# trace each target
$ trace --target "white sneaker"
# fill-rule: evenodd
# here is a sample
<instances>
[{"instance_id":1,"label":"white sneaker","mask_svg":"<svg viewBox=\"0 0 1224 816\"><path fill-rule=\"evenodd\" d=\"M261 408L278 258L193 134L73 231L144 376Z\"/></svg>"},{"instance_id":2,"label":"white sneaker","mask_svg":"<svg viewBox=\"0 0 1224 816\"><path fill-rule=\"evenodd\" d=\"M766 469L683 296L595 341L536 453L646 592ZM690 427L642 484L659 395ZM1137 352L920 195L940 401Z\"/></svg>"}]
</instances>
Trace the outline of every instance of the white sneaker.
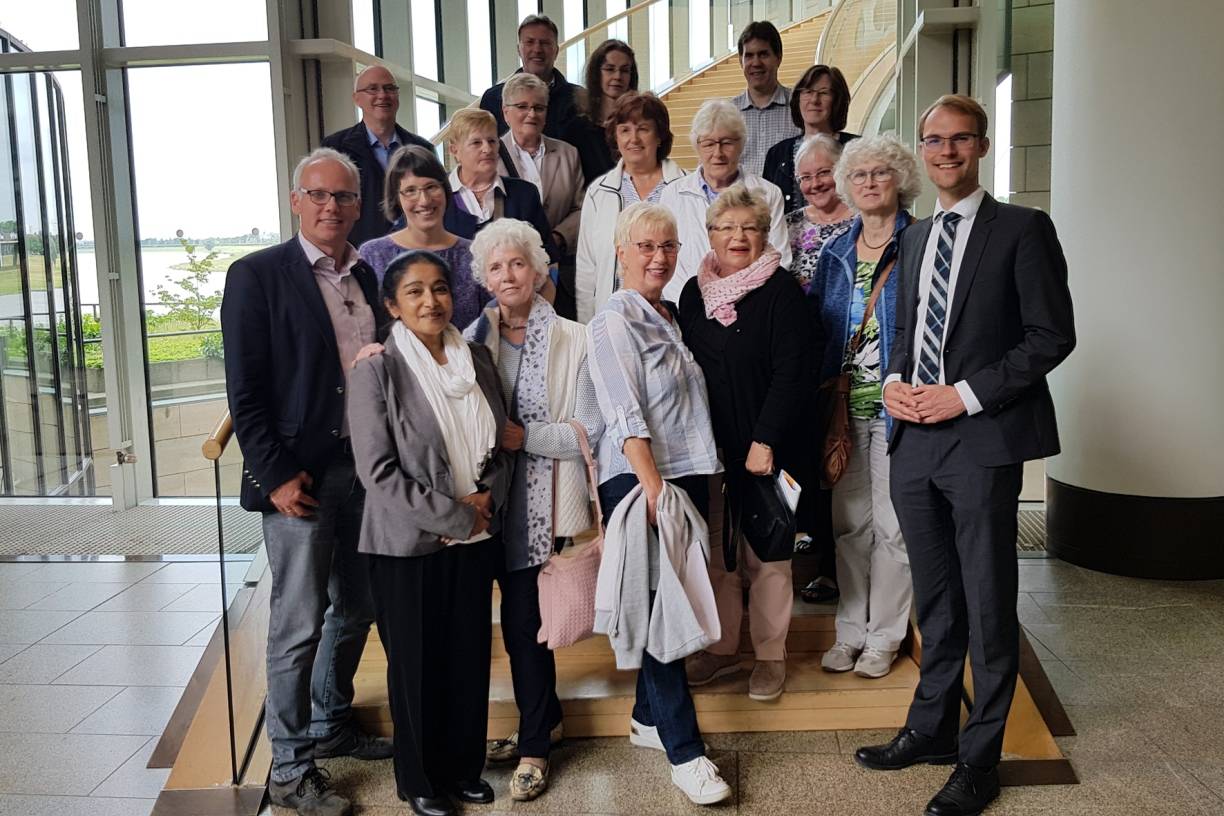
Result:
<instances>
[{"instance_id":1,"label":"white sneaker","mask_svg":"<svg viewBox=\"0 0 1224 816\"><path fill-rule=\"evenodd\" d=\"M822 657L821 664L823 671L840 673L854 669L861 650L847 643L838 641Z\"/></svg>"},{"instance_id":2,"label":"white sneaker","mask_svg":"<svg viewBox=\"0 0 1224 816\"><path fill-rule=\"evenodd\" d=\"M890 673L891 667L897 656L897 651L887 651L868 646L861 653L854 666L855 674L862 677L872 679L882 678Z\"/></svg>"},{"instance_id":3,"label":"white sneaker","mask_svg":"<svg viewBox=\"0 0 1224 816\"><path fill-rule=\"evenodd\" d=\"M632 745L661 751L665 750L660 738L656 727L643 725L631 717L629 738Z\"/></svg>"},{"instance_id":4,"label":"white sneaker","mask_svg":"<svg viewBox=\"0 0 1224 816\"><path fill-rule=\"evenodd\" d=\"M680 765L671 765L672 782L695 804L706 805L724 801L732 795L731 787L720 776L717 766L705 756L700 756L695 759Z\"/></svg>"}]
</instances>

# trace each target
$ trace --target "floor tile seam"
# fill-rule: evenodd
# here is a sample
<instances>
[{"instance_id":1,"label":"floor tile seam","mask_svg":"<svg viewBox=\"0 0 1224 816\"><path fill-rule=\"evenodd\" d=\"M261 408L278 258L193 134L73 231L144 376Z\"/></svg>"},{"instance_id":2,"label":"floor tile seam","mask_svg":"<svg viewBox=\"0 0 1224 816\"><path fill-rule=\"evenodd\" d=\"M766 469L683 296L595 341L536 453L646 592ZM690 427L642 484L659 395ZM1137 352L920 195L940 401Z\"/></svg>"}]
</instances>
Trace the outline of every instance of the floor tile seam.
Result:
<instances>
[{"instance_id":1,"label":"floor tile seam","mask_svg":"<svg viewBox=\"0 0 1224 816\"><path fill-rule=\"evenodd\" d=\"M132 752L121 761L113 770L92 789L89 795L92 796L94 792L103 786L130 761L154 740L159 738L154 736L148 738L143 742ZM122 797L126 798L149 801L143 797Z\"/></svg>"},{"instance_id":2,"label":"floor tile seam","mask_svg":"<svg viewBox=\"0 0 1224 816\"><path fill-rule=\"evenodd\" d=\"M38 603L45 599L69 586L71 582L52 582L58 585L56 589L52 590L46 594L32 600L27 605L18 608L21 610L29 610L34 603ZM30 582L22 582L27 585L35 583L53 583L51 582L42 582L32 581Z\"/></svg>"},{"instance_id":3,"label":"floor tile seam","mask_svg":"<svg viewBox=\"0 0 1224 816\"><path fill-rule=\"evenodd\" d=\"M177 595L171 600L157 609L156 612L169 611L174 611L166 608L177 602L187 595L196 590L201 584L198 583L193 585L179 584L161 584L164 586L190 586L187 590Z\"/></svg>"},{"instance_id":4,"label":"floor tile seam","mask_svg":"<svg viewBox=\"0 0 1224 816\"><path fill-rule=\"evenodd\" d=\"M189 642L193 640L198 636L206 629L215 628L219 623L221 618L221 614L219 611L214 618L207 624L196 631L177 646L187 646Z\"/></svg>"},{"instance_id":5,"label":"floor tile seam","mask_svg":"<svg viewBox=\"0 0 1224 816\"><path fill-rule=\"evenodd\" d=\"M35 644L0 644L1 645L18 646L22 647L17 651L4 660L0 660L0 667L7 663L29 649L29 648Z\"/></svg>"},{"instance_id":6,"label":"floor tile seam","mask_svg":"<svg viewBox=\"0 0 1224 816\"><path fill-rule=\"evenodd\" d=\"M123 692L125 687L101 685L77 686L76 688L93 688L109 690L114 689L114 691L87 713L63 731L46 731L26 728L19 732L5 732L9 733L69 734L78 733L73 730L104 706ZM6 685L19 685L26 688L36 687L73 688L69 686L52 686L52 684L0 684L0 690ZM110 735L114 736L124 736L122 735Z\"/></svg>"},{"instance_id":7,"label":"floor tile seam","mask_svg":"<svg viewBox=\"0 0 1224 816\"><path fill-rule=\"evenodd\" d=\"M1173 774L1185 795L1193 802L1196 798L1196 794L1205 792L1218 801L1224 801L1221 797L1217 794L1191 770L1183 765L1179 758L1167 757L1164 762L1167 769ZM1186 777L1194 781L1198 787L1192 787L1186 784Z\"/></svg>"},{"instance_id":8,"label":"floor tile seam","mask_svg":"<svg viewBox=\"0 0 1224 816\"><path fill-rule=\"evenodd\" d=\"M99 644L80 644L86 646L93 646L92 651L68 668L51 679L49 683L43 685L55 685L58 679L74 669L82 663L97 654L105 647ZM83 684L62 684L65 685L85 685Z\"/></svg>"},{"instance_id":9,"label":"floor tile seam","mask_svg":"<svg viewBox=\"0 0 1224 816\"><path fill-rule=\"evenodd\" d=\"M34 641L31 645L93 645L91 644L54 644L44 642L49 638L90 611L91 610L24 610L22 611L41 612L71 612L75 613L72 617L62 623L52 631L47 633L42 637Z\"/></svg>"}]
</instances>

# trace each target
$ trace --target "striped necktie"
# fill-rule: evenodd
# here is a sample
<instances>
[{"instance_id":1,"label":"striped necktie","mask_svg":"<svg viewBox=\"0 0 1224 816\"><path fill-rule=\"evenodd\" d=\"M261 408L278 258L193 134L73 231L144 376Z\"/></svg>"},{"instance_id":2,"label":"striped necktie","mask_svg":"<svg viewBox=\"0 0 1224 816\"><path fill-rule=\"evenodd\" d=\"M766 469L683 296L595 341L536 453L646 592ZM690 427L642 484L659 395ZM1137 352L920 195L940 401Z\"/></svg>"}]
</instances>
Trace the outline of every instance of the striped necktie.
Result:
<instances>
[{"instance_id":1,"label":"striped necktie","mask_svg":"<svg viewBox=\"0 0 1224 816\"><path fill-rule=\"evenodd\" d=\"M954 242L957 225L962 216L954 212L947 211L941 217L941 230L937 246L932 277L927 299L927 306L922 345L916 376L921 384L938 384L940 380L941 354L949 303L948 293Z\"/></svg>"}]
</instances>

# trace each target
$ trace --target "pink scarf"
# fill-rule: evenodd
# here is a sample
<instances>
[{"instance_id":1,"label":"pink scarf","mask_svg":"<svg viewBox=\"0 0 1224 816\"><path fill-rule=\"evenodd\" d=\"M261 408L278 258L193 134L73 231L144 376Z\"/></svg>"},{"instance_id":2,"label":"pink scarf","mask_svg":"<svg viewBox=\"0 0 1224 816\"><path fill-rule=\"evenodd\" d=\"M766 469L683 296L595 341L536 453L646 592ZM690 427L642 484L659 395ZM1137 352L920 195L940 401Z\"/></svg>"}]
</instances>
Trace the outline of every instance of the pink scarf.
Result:
<instances>
[{"instance_id":1,"label":"pink scarf","mask_svg":"<svg viewBox=\"0 0 1224 816\"><path fill-rule=\"evenodd\" d=\"M745 296L766 282L780 265L780 252L768 247L757 260L747 267L726 277L720 277L718 273L720 267L715 252L711 250L702 261L698 274L698 283L704 304L706 317L718 320L724 327L732 325L737 319L736 304Z\"/></svg>"}]
</instances>

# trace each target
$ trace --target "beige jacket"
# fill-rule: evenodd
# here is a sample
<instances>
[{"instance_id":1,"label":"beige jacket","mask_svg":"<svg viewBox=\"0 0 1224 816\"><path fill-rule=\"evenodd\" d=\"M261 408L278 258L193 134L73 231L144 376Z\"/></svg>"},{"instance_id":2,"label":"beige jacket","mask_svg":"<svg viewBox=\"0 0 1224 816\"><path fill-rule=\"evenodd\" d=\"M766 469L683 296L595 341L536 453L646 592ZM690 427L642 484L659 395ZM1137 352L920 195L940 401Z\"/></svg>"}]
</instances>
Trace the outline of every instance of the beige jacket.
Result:
<instances>
[{"instance_id":1,"label":"beige jacket","mask_svg":"<svg viewBox=\"0 0 1224 816\"><path fill-rule=\"evenodd\" d=\"M564 240L564 247L558 247L564 256L571 257L575 255L585 183L577 150L570 144L544 135L543 140L545 151L540 172L542 184L542 202L550 227ZM499 175L512 176L525 179L518 152L514 145L511 132L507 131L501 138L507 152L515 164L514 172L510 172L503 161L499 161Z\"/></svg>"}]
</instances>

